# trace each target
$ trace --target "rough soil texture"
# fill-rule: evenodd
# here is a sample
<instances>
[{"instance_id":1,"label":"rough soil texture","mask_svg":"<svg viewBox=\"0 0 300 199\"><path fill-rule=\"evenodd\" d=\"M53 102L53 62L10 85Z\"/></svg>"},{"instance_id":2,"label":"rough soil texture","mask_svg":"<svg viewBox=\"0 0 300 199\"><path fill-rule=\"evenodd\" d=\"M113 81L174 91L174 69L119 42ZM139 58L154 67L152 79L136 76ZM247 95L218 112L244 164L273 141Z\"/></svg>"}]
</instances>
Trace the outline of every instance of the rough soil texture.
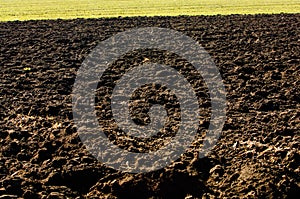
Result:
<instances>
[{"instance_id":1,"label":"rough soil texture","mask_svg":"<svg viewBox=\"0 0 300 199\"><path fill-rule=\"evenodd\" d=\"M300 193L299 165L300 93L300 14L281 14L280 15L228 16L171 17L95 19L91 20L80 19L69 20L13 22L0 23L0 140L0 198L140 198L297 198ZM226 88L227 96L227 119L220 138L210 155L202 159L197 159L197 148L201 146L201 140L179 159L164 169L148 173L136 174L124 173L108 168L89 154L79 137L73 121L71 94L77 71L88 54L99 42L112 36L116 33L133 28L150 26L169 28L179 31L198 41L211 55L220 71ZM148 52L131 52L115 63L116 71L120 65L140 64L146 60L177 65L177 70L189 66L173 54L162 52ZM208 96L204 86L195 87L198 97L205 100ZM209 114L199 125L202 133L208 128ZM128 150L138 150L144 145L139 145L134 149L130 149L131 143L115 143ZM136 123L140 119L149 119L146 115L136 118ZM145 87L150 89L149 96L153 95L155 88ZM209 100L202 107L209 110ZM99 88L113 85L103 83ZM151 103L161 103L165 100L155 101ZM111 136L112 142L117 136ZM162 91L166 88L158 88Z\"/></svg>"}]
</instances>

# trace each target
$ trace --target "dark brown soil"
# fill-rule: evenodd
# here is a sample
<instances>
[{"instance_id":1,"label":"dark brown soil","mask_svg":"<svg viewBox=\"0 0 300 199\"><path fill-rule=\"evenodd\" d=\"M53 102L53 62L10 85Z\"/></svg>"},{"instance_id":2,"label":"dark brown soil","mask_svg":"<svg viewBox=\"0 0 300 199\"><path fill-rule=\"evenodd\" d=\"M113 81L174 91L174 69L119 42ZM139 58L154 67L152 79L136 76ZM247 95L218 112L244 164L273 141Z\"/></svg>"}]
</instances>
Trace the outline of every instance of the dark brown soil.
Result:
<instances>
[{"instance_id":1,"label":"dark brown soil","mask_svg":"<svg viewBox=\"0 0 300 199\"><path fill-rule=\"evenodd\" d=\"M300 111L300 14L279 14L281 15L227 16L171 17L95 19L89 20L82 19L70 20L12 22L0 23L0 65L1 69L0 90L0 198L104 198L221 198L297 198L300 193L299 147ZM99 42L112 36L116 33L133 28L151 26L169 28L182 32L198 41L211 55L220 71L227 91L227 119L218 143L210 155L202 159L197 159L197 149L192 149L165 169L143 174L134 174L122 173L106 167L89 154L80 140L73 122L71 94L77 71L88 54ZM134 57L128 56L120 61L125 63L135 59L137 64L143 61L145 52L133 52ZM164 59L172 63L170 56L166 58L164 53L148 53L146 58L152 60ZM207 97L204 90L198 89L198 96ZM201 125L204 130L208 128L207 118Z\"/></svg>"}]
</instances>

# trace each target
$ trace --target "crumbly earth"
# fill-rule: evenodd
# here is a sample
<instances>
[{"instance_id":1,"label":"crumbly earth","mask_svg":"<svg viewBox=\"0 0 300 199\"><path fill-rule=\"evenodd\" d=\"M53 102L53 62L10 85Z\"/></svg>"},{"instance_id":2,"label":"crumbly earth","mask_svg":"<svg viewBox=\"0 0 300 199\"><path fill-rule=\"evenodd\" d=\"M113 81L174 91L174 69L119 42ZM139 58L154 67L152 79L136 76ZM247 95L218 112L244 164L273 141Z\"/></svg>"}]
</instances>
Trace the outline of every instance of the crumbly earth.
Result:
<instances>
[{"instance_id":1,"label":"crumbly earth","mask_svg":"<svg viewBox=\"0 0 300 199\"><path fill-rule=\"evenodd\" d=\"M297 198L300 193L299 167L300 91L300 14L280 14L278 15L258 15L151 17L33 21L0 23L0 91L0 198L173 198ZM191 37L204 47L214 60L221 74L226 89L227 105L227 118L221 135L215 147L207 157L200 159L196 158L203 137L199 136L191 148L177 160L165 168L153 172L137 174L123 173L107 167L92 156L80 140L73 119L71 94L77 71L86 57L97 44L119 32L135 28L153 26L174 29ZM110 140L125 150L140 152L158 149L161 143L154 140L175 135L171 133L159 134L151 140L139 140L131 142L124 139L119 139L117 135L129 138L124 134L118 132L105 118L112 118L109 111L102 114L101 109L109 108L109 91L118 77L118 71L123 66L138 65L146 61L166 63L172 65L177 69L189 72L189 64L172 53L148 49L127 54L114 63L109 74L116 77L99 80L97 109L100 123L115 132L108 136ZM170 111L179 114L176 98L169 93L162 98L158 92L168 92L167 88L152 85L147 85L139 91L149 97L139 109L135 107L134 100L141 100L138 90L132 98L133 117L136 123L149 123L147 112L150 103L171 104ZM201 78L193 73L188 78L202 102L201 107L205 113L199 125L199 133L205 133L209 125L210 102L206 87ZM177 125L175 116L172 121ZM151 99L154 94L159 97Z\"/></svg>"}]
</instances>

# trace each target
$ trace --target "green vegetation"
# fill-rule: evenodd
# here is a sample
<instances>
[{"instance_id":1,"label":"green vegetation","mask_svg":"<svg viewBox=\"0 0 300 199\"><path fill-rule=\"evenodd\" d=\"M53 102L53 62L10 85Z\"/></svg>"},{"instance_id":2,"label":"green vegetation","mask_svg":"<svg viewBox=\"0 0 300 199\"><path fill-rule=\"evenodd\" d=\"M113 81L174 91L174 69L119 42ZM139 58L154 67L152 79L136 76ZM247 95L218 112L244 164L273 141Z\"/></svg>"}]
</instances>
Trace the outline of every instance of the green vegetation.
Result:
<instances>
[{"instance_id":1,"label":"green vegetation","mask_svg":"<svg viewBox=\"0 0 300 199\"><path fill-rule=\"evenodd\" d=\"M93 18L106 17L129 16L143 16L166 15L172 16L177 15L203 15L226 14L245 14L268 13L299 13L300 9L300 0L215 0L43 0L0 0L0 21L24 20L35 19L55 19L60 18L64 19L75 18Z\"/></svg>"}]
</instances>

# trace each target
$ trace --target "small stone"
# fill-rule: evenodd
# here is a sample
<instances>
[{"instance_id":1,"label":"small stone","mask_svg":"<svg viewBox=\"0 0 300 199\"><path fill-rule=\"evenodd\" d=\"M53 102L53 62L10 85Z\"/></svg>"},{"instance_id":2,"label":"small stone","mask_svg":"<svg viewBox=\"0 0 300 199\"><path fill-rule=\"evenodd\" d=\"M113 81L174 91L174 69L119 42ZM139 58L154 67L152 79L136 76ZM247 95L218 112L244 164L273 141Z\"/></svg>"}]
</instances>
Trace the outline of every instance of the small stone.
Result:
<instances>
[{"instance_id":1,"label":"small stone","mask_svg":"<svg viewBox=\"0 0 300 199\"><path fill-rule=\"evenodd\" d=\"M56 192L52 192L48 195L47 199L61 199L65 198L63 194Z\"/></svg>"},{"instance_id":2,"label":"small stone","mask_svg":"<svg viewBox=\"0 0 300 199\"><path fill-rule=\"evenodd\" d=\"M221 176L224 174L224 170L221 165L217 165L215 166L211 169L210 169L209 173L212 175L216 175Z\"/></svg>"},{"instance_id":3,"label":"small stone","mask_svg":"<svg viewBox=\"0 0 300 199\"><path fill-rule=\"evenodd\" d=\"M16 195L2 195L1 194L0 199L5 199L18 198L18 196Z\"/></svg>"}]
</instances>

